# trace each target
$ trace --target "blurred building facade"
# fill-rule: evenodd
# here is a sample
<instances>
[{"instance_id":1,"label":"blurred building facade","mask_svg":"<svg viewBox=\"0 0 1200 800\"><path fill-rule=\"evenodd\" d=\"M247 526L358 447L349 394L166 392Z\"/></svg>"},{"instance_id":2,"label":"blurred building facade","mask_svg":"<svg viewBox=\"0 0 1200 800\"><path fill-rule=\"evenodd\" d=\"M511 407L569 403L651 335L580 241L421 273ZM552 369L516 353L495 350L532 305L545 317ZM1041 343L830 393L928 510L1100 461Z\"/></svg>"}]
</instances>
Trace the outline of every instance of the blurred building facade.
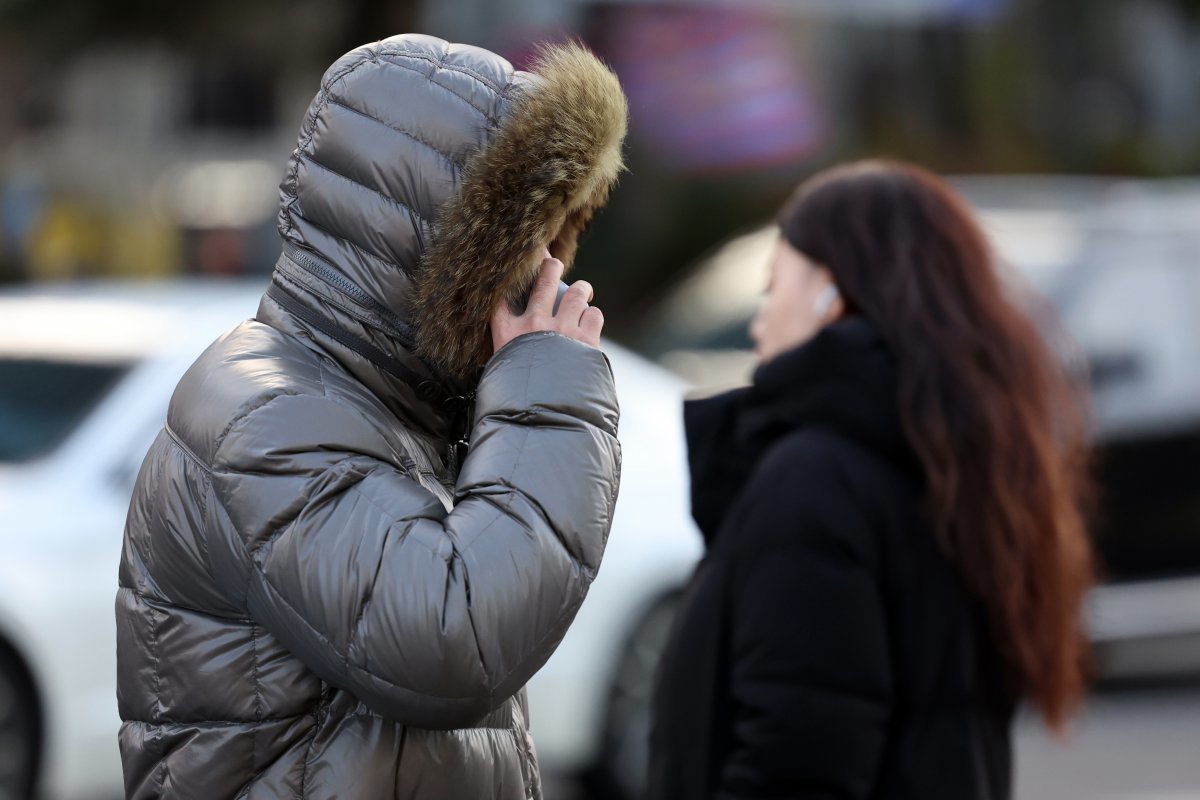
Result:
<instances>
[{"instance_id":1,"label":"blurred building facade","mask_svg":"<svg viewBox=\"0 0 1200 800\"><path fill-rule=\"evenodd\" d=\"M591 2L583 0L448 0L404 3L252 0L237 4L210 0L173 13L137 0L102 5L70 0L47 10L32 0L11 0L0 19L0 81L12 100L0 112L0 278L15 280L117 275L232 274L269 271L275 257L274 216L278 179L306 105L325 66L342 51L371 38L412 28L497 49L520 65L533 56L532 42L576 35L595 47L615 66L631 97L630 171L581 255L580 272L602 279L618 327L701 253L740 228L767 218L798 178L835 160L879 154L910 158L951 173L1096 173L1155 176L1200 172L1200 3L1189 0L764 0L757 2Z\"/></svg>"}]
</instances>

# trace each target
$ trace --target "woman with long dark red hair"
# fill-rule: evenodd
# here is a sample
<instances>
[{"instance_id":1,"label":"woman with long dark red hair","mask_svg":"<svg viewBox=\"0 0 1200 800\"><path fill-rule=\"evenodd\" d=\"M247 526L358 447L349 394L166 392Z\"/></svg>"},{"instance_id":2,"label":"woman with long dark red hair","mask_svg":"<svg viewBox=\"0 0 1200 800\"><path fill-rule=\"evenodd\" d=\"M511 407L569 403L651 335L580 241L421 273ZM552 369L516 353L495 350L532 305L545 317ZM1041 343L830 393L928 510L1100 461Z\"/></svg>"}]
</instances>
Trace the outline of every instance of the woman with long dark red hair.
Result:
<instances>
[{"instance_id":1,"label":"woman with long dark red hair","mask_svg":"<svg viewBox=\"0 0 1200 800\"><path fill-rule=\"evenodd\" d=\"M652 738L651 796L655 798L832 798L992 800L1011 796L1011 717L1020 698L1027 701L1058 731L1084 696L1086 658L1080 604L1094 572L1082 510L1087 492L1085 420L1078 393L999 273L985 237L962 201L942 180L919 168L893 162L863 162L829 170L803 185L780 215L781 234L763 306L751 329L760 361L752 387L686 406L694 513L709 550L685 594L662 668Z\"/></svg>"}]
</instances>

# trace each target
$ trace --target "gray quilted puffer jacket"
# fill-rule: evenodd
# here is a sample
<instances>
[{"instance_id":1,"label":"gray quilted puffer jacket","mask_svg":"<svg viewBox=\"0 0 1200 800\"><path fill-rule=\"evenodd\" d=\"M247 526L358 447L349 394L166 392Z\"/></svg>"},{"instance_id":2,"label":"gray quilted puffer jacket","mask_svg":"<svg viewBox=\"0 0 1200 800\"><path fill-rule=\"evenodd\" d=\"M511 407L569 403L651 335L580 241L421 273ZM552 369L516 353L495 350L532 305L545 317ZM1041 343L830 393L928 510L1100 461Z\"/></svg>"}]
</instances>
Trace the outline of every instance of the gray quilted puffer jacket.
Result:
<instances>
[{"instance_id":1,"label":"gray quilted puffer jacket","mask_svg":"<svg viewBox=\"0 0 1200 800\"><path fill-rule=\"evenodd\" d=\"M541 794L523 687L560 643L600 566L619 480L618 410L611 374L602 352L553 333L529 334L490 354L486 315L497 302L528 290L545 245L569 263L579 231L606 198L620 168L625 102L611 73L578 45L548 50L530 74L483 50L410 34L356 49L331 66L305 121L281 188L280 228L285 246L257 315L214 342L183 378L140 473L128 516L117 600L120 742L128 798L223 798L538 798Z\"/></svg>"}]
</instances>

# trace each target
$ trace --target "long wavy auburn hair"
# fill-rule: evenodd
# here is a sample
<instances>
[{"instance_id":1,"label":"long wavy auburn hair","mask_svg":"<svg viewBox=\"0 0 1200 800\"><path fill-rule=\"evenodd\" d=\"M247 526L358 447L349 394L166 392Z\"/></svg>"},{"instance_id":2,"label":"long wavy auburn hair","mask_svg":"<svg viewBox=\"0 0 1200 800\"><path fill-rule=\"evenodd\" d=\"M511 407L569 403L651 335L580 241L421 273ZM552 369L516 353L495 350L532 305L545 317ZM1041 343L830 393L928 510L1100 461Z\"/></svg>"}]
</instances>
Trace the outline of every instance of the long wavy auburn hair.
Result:
<instances>
[{"instance_id":1,"label":"long wavy auburn hair","mask_svg":"<svg viewBox=\"0 0 1200 800\"><path fill-rule=\"evenodd\" d=\"M991 629L1016 687L1038 709L1049 727L1059 731L1081 702L1086 687L1087 651L1082 619L1082 597L1094 580L1094 559L1084 520L1090 499L1086 406L1041 332L1002 277L986 237L961 198L943 181L924 169L896 162L869 161L833 168L802 184L779 218L783 236L793 247L831 271L849 312L863 315L879 329L898 363L900 411L905 434L923 466L931 512L941 544L989 615Z\"/></svg>"}]
</instances>

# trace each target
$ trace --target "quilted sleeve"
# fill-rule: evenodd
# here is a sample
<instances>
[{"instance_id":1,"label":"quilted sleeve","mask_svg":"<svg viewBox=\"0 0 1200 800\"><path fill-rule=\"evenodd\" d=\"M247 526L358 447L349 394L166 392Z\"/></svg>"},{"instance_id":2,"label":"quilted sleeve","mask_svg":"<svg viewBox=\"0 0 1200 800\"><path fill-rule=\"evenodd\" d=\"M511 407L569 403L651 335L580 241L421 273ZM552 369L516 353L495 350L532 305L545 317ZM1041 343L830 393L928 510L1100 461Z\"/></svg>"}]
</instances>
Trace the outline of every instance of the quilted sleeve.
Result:
<instances>
[{"instance_id":1,"label":"quilted sleeve","mask_svg":"<svg viewBox=\"0 0 1200 800\"><path fill-rule=\"evenodd\" d=\"M213 468L213 489L230 534L209 548L229 591L242 591L249 613L325 680L352 693L381 714L405 724L429 728L459 728L476 722L521 688L552 654L574 617L599 566L610 526L619 480L618 406L610 368L601 352L555 334L530 334L513 341L492 358L480 383L470 449L457 484L457 502L449 514L433 495L397 468L355 446L368 426L353 411L322 397L281 395L242 418L222 441Z\"/></svg>"}]
</instances>

